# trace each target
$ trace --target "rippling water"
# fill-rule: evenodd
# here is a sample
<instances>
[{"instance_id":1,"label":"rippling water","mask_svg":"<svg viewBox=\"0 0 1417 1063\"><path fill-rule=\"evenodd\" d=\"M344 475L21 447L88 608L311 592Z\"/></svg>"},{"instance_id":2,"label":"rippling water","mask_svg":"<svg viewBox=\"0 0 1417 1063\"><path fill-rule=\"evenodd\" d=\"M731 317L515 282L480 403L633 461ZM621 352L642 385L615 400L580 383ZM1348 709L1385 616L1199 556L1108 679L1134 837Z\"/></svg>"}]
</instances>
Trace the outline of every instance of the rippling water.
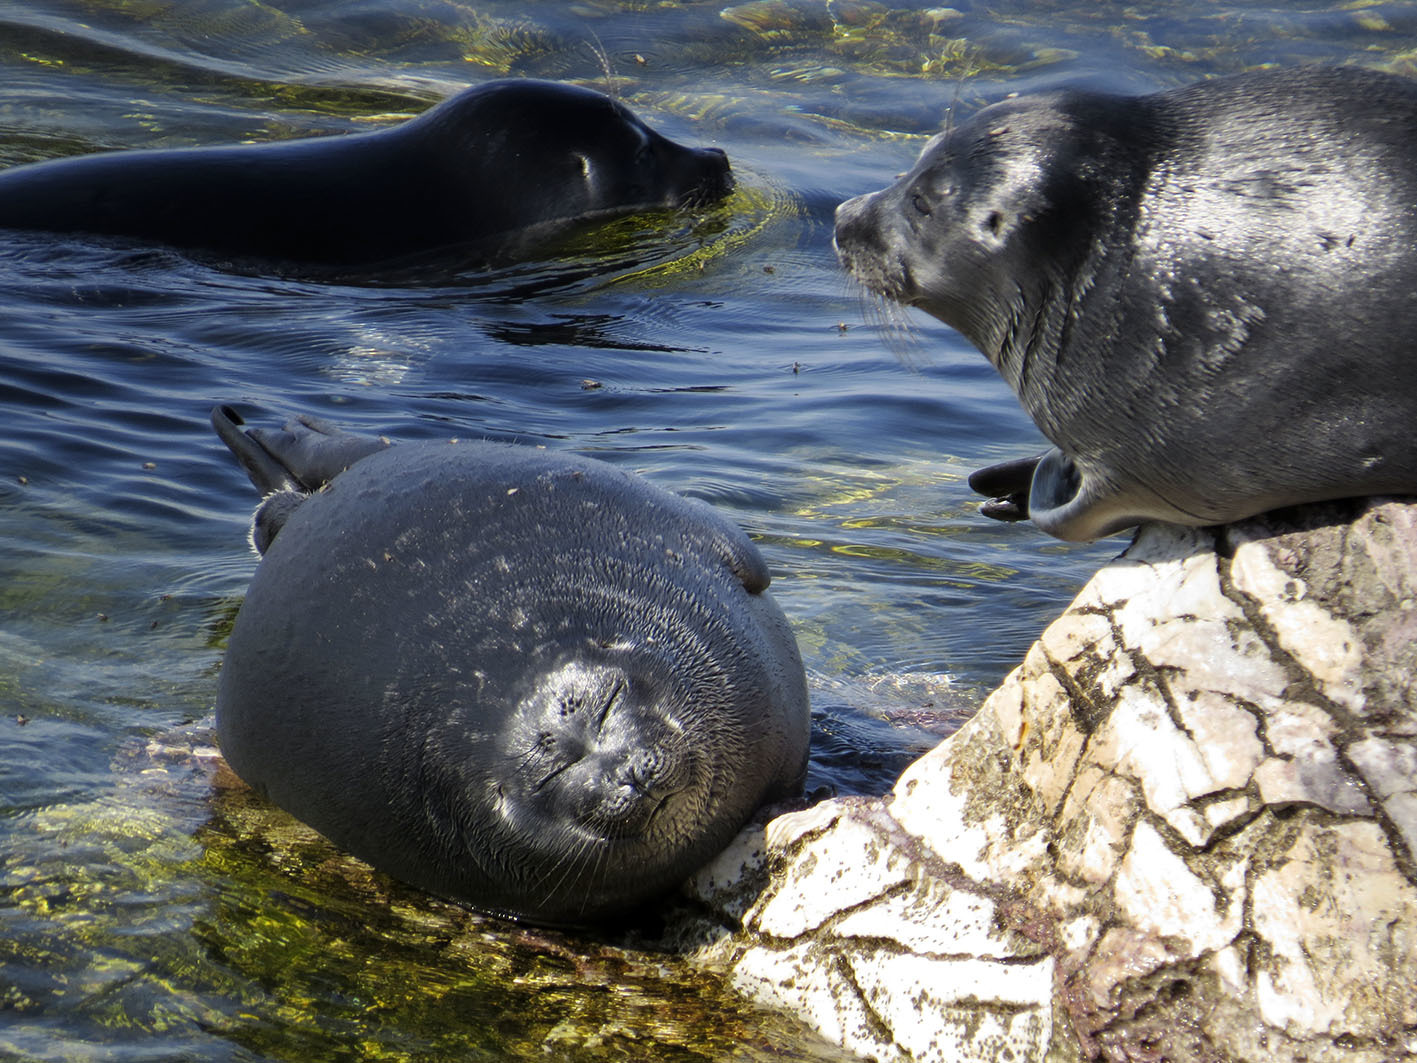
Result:
<instances>
[{"instance_id":1,"label":"rippling water","mask_svg":"<svg viewBox=\"0 0 1417 1063\"><path fill-rule=\"evenodd\" d=\"M724 509L762 545L811 674L815 712L813 784L881 793L906 761L963 719L1120 540L1076 548L980 518L962 478L977 465L1030 452L1042 442L986 361L944 326L872 305L842 277L829 245L833 206L903 170L951 108L962 115L1003 94L1070 82L1138 92L1259 64L1356 60L1412 73L1417 6L1002 2L986 6L778 0L668 4L185 0L179 3L0 2L0 166L92 150L257 140L366 129L404 118L470 81L522 73L609 87L667 135L728 150L740 188L721 206L614 225L549 259L491 273L412 275L357 285L255 275L159 250L65 238L0 235L0 1058L520 1058L556 1044L573 1058L724 1058L738 1050L818 1059L815 1043L638 958L496 930L348 871L314 839L270 840L291 825L212 786L200 756L163 771L141 748L150 738L209 719L224 638L256 561L244 543L253 493L206 423L213 403L233 403L255 422L300 410L405 440L473 434L595 455ZM610 979L630 1005L596 1012L579 986ZM573 968L553 992L533 978ZM521 983L542 985L538 996L506 994Z\"/></svg>"}]
</instances>

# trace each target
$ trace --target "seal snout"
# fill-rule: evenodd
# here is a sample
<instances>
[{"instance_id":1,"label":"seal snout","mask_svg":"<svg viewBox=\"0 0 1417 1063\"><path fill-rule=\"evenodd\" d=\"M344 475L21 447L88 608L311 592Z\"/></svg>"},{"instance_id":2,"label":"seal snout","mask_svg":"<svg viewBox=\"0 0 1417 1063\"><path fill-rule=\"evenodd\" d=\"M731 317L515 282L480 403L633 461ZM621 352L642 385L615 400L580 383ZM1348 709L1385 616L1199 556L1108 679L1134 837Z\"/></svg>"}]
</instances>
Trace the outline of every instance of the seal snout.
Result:
<instances>
[{"instance_id":1,"label":"seal snout","mask_svg":"<svg viewBox=\"0 0 1417 1063\"><path fill-rule=\"evenodd\" d=\"M517 773L522 800L540 809L541 818L569 818L595 837L609 839L639 836L676 796L694 787L695 759L681 728L670 718L663 698L613 663L572 661L555 670L526 705Z\"/></svg>"},{"instance_id":2,"label":"seal snout","mask_svg":"<svg viewBox=\"0 0 1417 1063\"><path fill-rule=\"evenodd\" d=\"M870 222L872 195L866 194L848 199L838 205L834 214L835 221L833 239L834 246L845 264L850 265L850 257L859 249L871 242L874 233Z\"/></svg>"},{"instance_id":3,"label":"seal snout","mask_svg":"<svg viewBox=\"0 0 1417 1063\"><path fill-rule=\"evenodd\" d=\"M683 190L679 193L677 205L684 207L706 206L724 197L733 190L735 184L727 154L723 149L715 147L689 149L685 168L686 174L681 186Z\"/></svg>"},{"instance_id":4,"label":"seal snout","mask_svg":"<svg viewBox=\"0 0 1417 1063\"><path fill-rule=\"evenodd\" d=\"M893 254L890 245L887 225L882 215L881 192L852 197L836 207L833 241L839 260L852 276L873 293L901 302L907 302L911 283L908 269L900 254Z\"/></svg>"},{"instance_id":5,"label":"seal snout","mask_svg":"<svg viewBox=\"0 0 1417 1063\"><path fill-rule=\"evenodd\" d=\"M644 834L652 821L679 795L690 789L692 782L691 762L687 750L677 743L649 738L649 745L608 755L605 776L605 791L596 816L599 828L610 836L638 836Z\"/></svg>"}]
</instances>

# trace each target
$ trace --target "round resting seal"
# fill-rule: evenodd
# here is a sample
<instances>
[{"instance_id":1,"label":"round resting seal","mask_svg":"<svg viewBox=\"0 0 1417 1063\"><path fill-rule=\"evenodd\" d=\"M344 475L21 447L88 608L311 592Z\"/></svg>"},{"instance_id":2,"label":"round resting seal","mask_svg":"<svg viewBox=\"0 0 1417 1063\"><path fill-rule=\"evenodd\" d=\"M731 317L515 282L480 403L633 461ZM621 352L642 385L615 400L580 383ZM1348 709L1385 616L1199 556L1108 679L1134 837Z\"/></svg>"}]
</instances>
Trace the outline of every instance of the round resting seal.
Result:
<instances>
[{"instance_id":1,"label":"round resting seal","mask_svg":"<svg viewBox=\"0 0 1417 1063\"><path fill-rule=\"evenodd\" d=\"M845 202L837 210L836 243L841 260L867 287L954 325L994 363L1055 450L979 471L970 484L996 498L984 512L1005 519L1027 518L1062 539L1091 539L1150 519L1201 526L1232 521L1277 507L1351 496L1417 491L1417 82L1361 69L1315 67L1221 78L1140 98L1063 90L998 103L929 143L913 169L890 188Z\"/></svg>"},{"instance_id":2,"label":"round resting seal","mask_svg":"<svg viewBox=\"0 0 1417 1063\"><path fill-rule=\"evenodd\" d=\"M457 249L477 260L515 257L569 225L628 212L711 202L732 188L729 164L722 150L683 147L649 128L621 103L587 88L514 78L468 88L402 125L369 133L220 147L109 152L19 166L0 172L0 227L120 237L238 258L343 267L385 263Z\"/></svg>"},{"instance_id":3,"label":"round resting seal","mask_svg":"<svg viewBox=\"0 0 1417 1063\"><path fill-rule=\"evenodd\" d=\"M267 498L257 516L257 541L266 547L230 636L216 703L221 752L246 783L350 852L399 879L486 911L545 924L580 924L620 915L671 889L722 849L761 804L797 794L805 775L810 715L801 660L785 618L769 593L765 562L743 533L702 503L678 497L601 462L492 442L387 445L304 417L276 430L243 429L235 413L218 407L212 422Z\"/></svg>"}]
</instances>

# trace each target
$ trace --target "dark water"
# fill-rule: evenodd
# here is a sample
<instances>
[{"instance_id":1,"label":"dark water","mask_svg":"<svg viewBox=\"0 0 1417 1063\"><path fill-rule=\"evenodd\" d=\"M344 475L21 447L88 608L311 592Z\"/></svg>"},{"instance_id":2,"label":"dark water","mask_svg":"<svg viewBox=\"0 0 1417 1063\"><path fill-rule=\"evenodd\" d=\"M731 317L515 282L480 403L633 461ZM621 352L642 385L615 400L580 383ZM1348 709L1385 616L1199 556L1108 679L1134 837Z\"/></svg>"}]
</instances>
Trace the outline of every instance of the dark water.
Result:
<instances>
[{"instance_id":1,"label":"dark water","mask_svg":"<svg viewBox=\"0 0 1417 1063\"><path fill-rule=\"evenodd\" d=\"M611 227L553 259L490 274L414 276L364 286L248 275L162 251L30 236L0 242L0 1059L621 1059L831 1058L812 1039L645 952L497 928L361 873L285 821L212 781L206 758L143 752L153 735L196 734L210 714L224 639L255 561L244 541L253 493L206 425L214 402L234 403L253 421L303 410L405 440L474 434L596 455L724 509L763 546L811 675L817 721L813 781L846 792L883 792L904 763L962 720L1120 540L1079 548L979 518L962 477L978 464L1030 452L1041 441L985 361L945 327L865 303L838 270L829 244L833 206L903 170L952 106L962 115L1003 94L1073 81L1135 92L1264 64L1351 60L1414 73L1417 5L1018 3L892 6L867 2L511 3L194 0L0 3L0 166L97 149L212 143L366 129L413 113L466 83L511 73L610 85L649 122L676 139L726 148L740 188L719 207Z\"/></svg>"}]
</instances>

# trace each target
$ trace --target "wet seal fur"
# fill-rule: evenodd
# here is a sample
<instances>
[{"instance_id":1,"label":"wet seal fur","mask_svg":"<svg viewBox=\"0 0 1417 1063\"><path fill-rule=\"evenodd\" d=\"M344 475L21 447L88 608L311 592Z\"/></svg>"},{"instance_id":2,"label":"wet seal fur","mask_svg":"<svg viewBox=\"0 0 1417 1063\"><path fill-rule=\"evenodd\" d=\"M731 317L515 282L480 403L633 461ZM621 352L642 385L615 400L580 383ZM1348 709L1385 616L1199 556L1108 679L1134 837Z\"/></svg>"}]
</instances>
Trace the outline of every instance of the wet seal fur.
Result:
<instances>
[{"instance_id":1,"label":"wet seal fur","mask_svg":"<svg viewBox=\"0 0 1417 1063\"><path fill-rule=\"evenodd\" d=\"M1417 150L1417 81L1354 68L1316 67L1225 77L1139 98L1066 90L1000 102L928 144L914 167L888 189L844 202L837 210L836 243L841 260L868 288L952 324L992 361L1055 450L976 472L970 485L996 498L983 511L1003 519L1027 518L1062 540L1092 540L1149 519L1197 526L1224 523L1293 504L1364 495L1417 493Z\"/></svg>"},{"instance_id":2,"label":"wet seal fur","mask_svg":"<svg viewBox=\"0 0 1417 1063\"><path fill-rule=\"evenodd\" d=\"M548 925L584 924L624 915L676 886L722 849L761 804L797 795L807 770L809 710L802 663L786 620L769 593L764 560L742 532L702 503L676 496L602 462L494 442L400 444L346 433L312 417L290 421L283 430L243 429L240 418L223 406L213 411L212 423L266 498L256 519L256 538L265 550L230 636L217 699L217 728L223 756L250 786L342 847L394 877L481 910Z\"/></svg>"},{"instance_id":3,"label":"wet seal fur","mask_svg":"<svg viewBox=\"0 0 1417 1063\"><path fill-rule=\"evenodd\" d=\"M733 187L729 164L721 149L683 147L649 128L620 102L583 87L513 78L470 87L404 124L380 131L247 145L111 152L34 163L0 171L0 228L119 237L234 258L330 267L393 263L461 249L477 260L516 259L569 225L631 212L713 202Z\"/></svg>"}]
</instances>

